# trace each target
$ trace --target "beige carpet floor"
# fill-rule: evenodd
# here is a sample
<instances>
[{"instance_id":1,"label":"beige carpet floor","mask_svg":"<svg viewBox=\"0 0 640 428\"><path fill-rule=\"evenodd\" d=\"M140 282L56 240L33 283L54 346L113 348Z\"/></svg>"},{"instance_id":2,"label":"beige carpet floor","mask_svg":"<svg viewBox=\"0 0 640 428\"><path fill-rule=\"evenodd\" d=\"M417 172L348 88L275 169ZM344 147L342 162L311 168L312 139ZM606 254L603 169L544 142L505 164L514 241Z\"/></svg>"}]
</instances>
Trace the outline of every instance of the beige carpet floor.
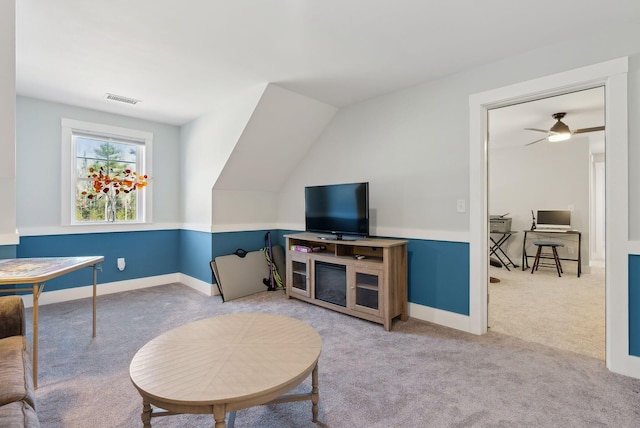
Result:
<instances>
[{"instance_id":1,"label":"beige carpet floor","mask_svg":"<svg viewBox=\"0 0 640 428\"><path fill-rule=\"evenodd\" d=\"M154 337L185 323L222 314L245 312L279 313L307 322L321 335L323 343L319 364L320 399L318 424L312 423L310 402L300 402L252 407L238 412L235 427L240 428L341 428L542 427L563 428L602 427L635 428L640 426L639 392L640 380L609 372L601 360L493 332L478 336L410 318L406 323L395 319L391 332L385 332L382 326L286 297L282 291L260 293L223 303L219 297L209 297L179 283L98 296L97 337L91 338L91 298L40 306L40 327L39 387L36 392L38 415L43 428L141 428L142 400L129 379L129 365L137 350ZM212 415L177 415L153 419L153 428L213 427ZM310 392L310 379L306 379L294 392ZM28 308L26 325L30 328L31 312Z\"/></svg>"},{"instance_id":2,"label":"beige carpet floor","mask_svg":"<svg viewBox=\"0 0 640 428\"><path fill-rule=\"evenodd\" d=\"M490 275L501 280L489 285L488 323L490 331L500 333L563 350L570 351L603 360L605 359L605 268L591 268L591 273L584 273L578 279L573 266L564 266L566 273L559 279L554 268L541 268L532 275L530 270L524 271L519 268L512 268L510 272L503 268L490 267Z\"/></svg>"}]
</instances>

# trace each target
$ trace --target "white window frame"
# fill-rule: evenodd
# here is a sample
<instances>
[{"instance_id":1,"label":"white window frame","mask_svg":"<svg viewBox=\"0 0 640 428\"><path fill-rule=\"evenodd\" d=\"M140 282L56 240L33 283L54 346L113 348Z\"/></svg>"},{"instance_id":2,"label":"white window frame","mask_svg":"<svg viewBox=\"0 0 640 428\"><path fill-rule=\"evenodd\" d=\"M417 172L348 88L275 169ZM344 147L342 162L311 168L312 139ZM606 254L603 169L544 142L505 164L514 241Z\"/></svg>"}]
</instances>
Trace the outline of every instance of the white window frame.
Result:
<instances>
[{"instance_id":1,"label":"white window frame","mask_svg":"<svg viewBox=\"0 0 640 428\"><path fill-rule=\"evenodd\" d=\"M138 191L139 207L138 219L133 221L117 221L79 222L75 219L76 154L73 138L74 132L105 137L111 137L123 140L130 140L144 146L144 157L138 162L142 168L141 172L151 177L153 133L149 132L101 124L62 118L61 125L62 134L61 139L62 144L61 175L61 222L63 226L93 226L100 225L121 226L129 224L137 224L152 223L152 186L148 185L143 189Z\"/></svg>"}]
</instances>

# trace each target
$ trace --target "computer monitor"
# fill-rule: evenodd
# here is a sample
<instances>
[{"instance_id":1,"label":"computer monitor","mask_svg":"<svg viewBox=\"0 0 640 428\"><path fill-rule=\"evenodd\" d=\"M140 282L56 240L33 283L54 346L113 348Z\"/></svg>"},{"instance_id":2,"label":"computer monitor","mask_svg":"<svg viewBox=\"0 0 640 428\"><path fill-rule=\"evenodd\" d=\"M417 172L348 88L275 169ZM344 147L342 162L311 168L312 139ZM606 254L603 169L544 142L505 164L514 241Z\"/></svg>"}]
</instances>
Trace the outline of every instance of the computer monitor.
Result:
<instances>
[{"instance_id":1,"label":"computer monitor","mask_svg":"<svg viewBox=\"0 0 640 428\"><path fill-rule=\"evenodd\" d=\"M537 210L536 223L537 227L542 229L546 228L551 229L571 229L571 210Z\"/></svg>"}]
</instances>

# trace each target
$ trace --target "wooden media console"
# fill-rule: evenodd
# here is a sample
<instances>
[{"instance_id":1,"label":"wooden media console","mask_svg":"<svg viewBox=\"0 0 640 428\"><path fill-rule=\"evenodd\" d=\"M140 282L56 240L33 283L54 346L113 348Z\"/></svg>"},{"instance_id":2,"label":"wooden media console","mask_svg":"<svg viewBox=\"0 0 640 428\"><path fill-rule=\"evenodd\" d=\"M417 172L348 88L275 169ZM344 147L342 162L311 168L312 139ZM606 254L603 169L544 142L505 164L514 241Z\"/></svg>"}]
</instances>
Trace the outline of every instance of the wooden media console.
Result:
<instances>
[{"instance_id":1,"label":"wooden media console","mask_svg":"<svg viewBox=\"0 0 640 428\"><path fill-rule=\"evenodd\" d=\"M334 240L324 239L312 233L286 234L286 290L288 298L295 298L333 310L381 324L386 331L390 331L393 318L400 317L402 321L407 321L407 241L403 240L370 238L354 240ZM305 253L304 249L316 249Z\"/></svg>"}]
</instances>

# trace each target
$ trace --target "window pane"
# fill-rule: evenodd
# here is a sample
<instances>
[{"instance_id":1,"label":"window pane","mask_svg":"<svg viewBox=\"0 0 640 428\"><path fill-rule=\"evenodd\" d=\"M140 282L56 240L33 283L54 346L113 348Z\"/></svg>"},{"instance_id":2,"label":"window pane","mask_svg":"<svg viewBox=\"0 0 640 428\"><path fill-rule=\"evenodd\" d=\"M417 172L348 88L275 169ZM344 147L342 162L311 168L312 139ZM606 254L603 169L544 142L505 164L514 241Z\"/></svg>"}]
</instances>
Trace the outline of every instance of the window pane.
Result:
<instances>
[{"instance_id":1,"label":"window pane","mask_svg":"<svg viewBox=\"0 0 640 428\"><path fill-rule=\"evenodd\" d=\"M76 179L75 202L75 220L79 222L136 221L138 211L137 206L138 198L137 191L123 191L125 186L119 187L105 179L100 182L101 190L109 188L108 192L95 193L92 176L98 174L108 175L112 181L115 178L124 179L127 171L138 172L138 155L143 147L137 144L130 144L119 141L112 141L108 138L98 138L76 135L75 140L75 166Z\"/></svg>"},{"instance_id":2,"label":"window pane","mask_svg":"<svg viewBox=\"0 0 640 428\"><path fill-rule=\"evenodd\" d=\"M90 156L93 157L95 150L99 148L101 141L95 139L91 139L83 137L75 137L76 151L76 157L86 157Z\"/></svg>"},{"instance_id":3,"label":"window pane","mask_svg":"<svg viewBox=\"0 0 640 428\"><path fill-rule=\"evenodd\" d=\"M137 220L137 192L113 194L101 194L91 199L86 195L81 193L91 189L91 182L88 180L78 180L77 182L75 199L76 203L76 212L75 219L79 222L93 222L112 221L115 214L115 221L133 221ZM115 208L111 207L115 202Z\"/></svg>"}]
</instances>

